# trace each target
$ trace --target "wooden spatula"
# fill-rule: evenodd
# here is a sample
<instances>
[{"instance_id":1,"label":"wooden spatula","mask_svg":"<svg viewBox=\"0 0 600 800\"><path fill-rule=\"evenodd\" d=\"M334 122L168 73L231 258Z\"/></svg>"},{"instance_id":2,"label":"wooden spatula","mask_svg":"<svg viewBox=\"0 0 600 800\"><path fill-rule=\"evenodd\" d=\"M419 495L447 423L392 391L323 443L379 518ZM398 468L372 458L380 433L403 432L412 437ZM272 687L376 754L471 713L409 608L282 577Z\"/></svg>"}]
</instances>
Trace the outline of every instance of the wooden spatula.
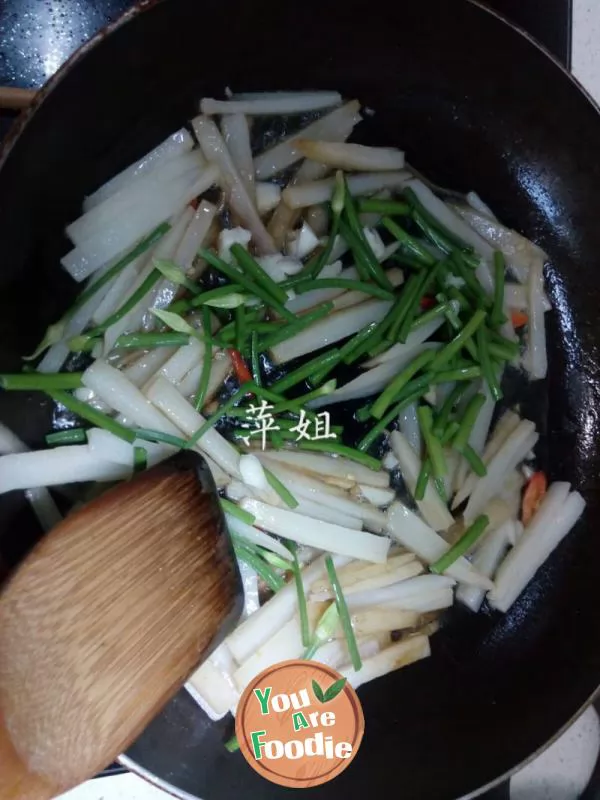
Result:
<instances>
[{"instance_id":1,"label":"wooden spatula","mask_svg":"<svg viewBox=\"0 0 600 800\"><path fill-rule=\"evenodd\" d=\"M0 599L0 800L47 800L93 776L125 750L180 687L205 654L236 623L241 607L241 586L210 473L199 455L184 452L115 488L67 518L47 535L3 588Z\"/></svg>"}]
</instances>

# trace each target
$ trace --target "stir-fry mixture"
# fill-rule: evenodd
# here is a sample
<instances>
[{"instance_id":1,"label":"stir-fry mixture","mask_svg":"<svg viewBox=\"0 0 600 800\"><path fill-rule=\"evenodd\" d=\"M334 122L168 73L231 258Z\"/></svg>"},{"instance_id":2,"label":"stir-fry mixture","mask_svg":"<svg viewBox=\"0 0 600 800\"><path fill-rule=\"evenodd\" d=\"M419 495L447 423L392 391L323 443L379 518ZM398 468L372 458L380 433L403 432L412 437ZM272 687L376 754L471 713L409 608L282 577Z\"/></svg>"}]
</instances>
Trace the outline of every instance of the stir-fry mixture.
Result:
<instances>
[{"instance_id":1,"label":"stir-fry mixture","mask_svg":"<svg viewBox=\"0 0 600 800\"><path fill-rule=\"evenodd\" d=\"M567 482L547 485L546 475L535 468L536 425L503 402L503 381L510 372L525 371L532 381L546 377L544 252L502 224L476 194L447 193L418 174L395 147L371 147L346 143L361 119L360 105L333 92L230 95L226 100L203 99L200 116L84 200L84 213L66 229L74 247L61 262L83 291L18 374L0 376L3 390L40 390L56 402L55 431L47 436L48 449L32 453L6 428L0 435L0 493L24 489L45 529L61 518L47 487L92 481L82 498L188 447L204 455L213 473L244 583L246 608L241 623L190 679L189 689L213 720L234 712L246 683L270 664L284 659L313 658L337 668L355 687L428 656L440 613L458 601L476 613L484 603L506 613L532 577L580 517L586 504Z\"/></svg>"}]
</instances>

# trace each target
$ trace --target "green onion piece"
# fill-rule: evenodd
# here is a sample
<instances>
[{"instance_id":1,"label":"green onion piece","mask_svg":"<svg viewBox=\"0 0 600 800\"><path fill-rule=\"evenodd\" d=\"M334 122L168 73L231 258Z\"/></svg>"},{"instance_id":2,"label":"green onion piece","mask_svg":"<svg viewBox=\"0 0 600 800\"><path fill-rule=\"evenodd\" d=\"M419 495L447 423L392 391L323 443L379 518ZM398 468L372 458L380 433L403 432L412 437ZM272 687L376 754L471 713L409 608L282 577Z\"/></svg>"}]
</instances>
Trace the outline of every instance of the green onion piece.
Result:
<instances>
[{"instance_id":1,"label":"green onion piece","mask_svg":"<svg viewBox=\"0 0 600 800\"><path fill-rule=\"evenodd\" d=\"M297 500L294 496L274 474L267 467L262 467L269 486L276 492L281 499L288 507L293 509L297 507L299 504Z\"/></svg>"},{"instance_id":2,"label":"green onion piece","mask_svg":"<svg viewBox=\"0 0 600 800\"><path fill-rule=\"evenodd\" d=\"M204 405L208 389L212 367L212 340L210 312L206 306L202 310L202 319L203 331L206 342L203 357L203 362L198 389L194 398L193 405L196 410L200 411Z\"/></svg>"},{"instance_id":3,"label":"green onion piece","mask_svg":"<svg viewBox=\"0 0 600 800\"><path fill-rule=\"evenodd\" d=\"M430 212L426 208L411 187L404 189L404 193L413 208L417 210L422 217L431 225L439 230L442 235L460 249L470 253L474 249L458 236L447 228Z\"/></svg>"},{"instance_id":4,"label":"green onion piece","mask_svg":"<svg viewBox=\"0 0 600 800\"><path fill-rule=\"evenodd\" d=\"M358 201L358 210L362 213L376 213L389 216L407 216L411 213L409 204L403 202L390 200L365 198Z\"/></svg>"},{"instance_id":5,"label":"green onion piece","mask_svg":"<svg viewBox=\"0 0 600 800\"><path fill-rule=\"evenodd\" d=\"M347 220L342 219L340 223L340 230L343 237L347 242L354 257L358 273L363 281L373 280L383 288L393 292L393 288L384 270L379 263L371 247L367 241L362 228L359 222L354 226ZM353 201L351 206L354 207Z\"/></svg>"},{"instance_id":6,"label":"green onion piece","mask_svg":"<svg viewBox=\"0 0 600 800\"><path fill-rule=\"evenodd\" d=\"M450 443L455 436L458 431L460 426L457 421L453 421L448 424L446 429L440 437L440 443L444 446Z\"/></svg>"},{"instance_id":7,"label":"green onion piece","mask_svg":"<svg viewBox=\"0 0 600 800\"><path fill-rule=\"evenodd\" d=\"M427 373L421 378L410 383L405 389L402 396L390 410L363 438L359 443L357 447L359 451L366 451L385 430L390 423L396 419L401 412L409 405L420 399L427 390L433 373Z\"/></svg>"},{"instance_id":8,"label":"green onion piece","mask_svg":"<svg viewBox=\"0 0 600 800\"><path fill-rule=\"evenodd\" d=\"M184 449L187 441L182 438L169 434L149 429L138 428L134 430L135 438L154 443L161 443L170 445L178 449Z\"/></svg>"},{"instance_id":9,"label":"green onion piece","mask_svg":"<svg viewBox=\"0 0 600 800\"><path fill-rule=\"evenodd\" d=\"M241 353L245 353L245 345L247 332L246 327L246 319L244 309L242 306L238 306L235 310L236 338L237 350Z\"/></svg>"},{"instance_id":10,"label":"green onion piece","mask_svg":"<svg viewBox=\"0 0 600 800\"><path fill-rule=\"evenodd\" d=\"M430 570L435 573L440 574L444 573L456 560L470 551L478 540L483 534L489 524L489 518L485 515L481 515L472 524L454 546L451 547L440 559L430 566Z\"/></svg>"},{"instance_id":11,"label":"green onion piece","mask_svg":"<svg viewBox=\"0 0 600 800\"><path fill-rule=\"evenodd\" d=\"M441 316L445 316L448 312L453 310L453 306L451 300L436 306L426 311L414 319L411 326L411 331L413 331L436 319Z\"/></svg>"},{"instance_id":12,"label":"green onion piece","mask_svg":"<svg viewBox=\"0 0 600 800\"><path fill-rule=\"evenodd\" d=\"M293 571L298 600L298 606L300 622L302 643L305 648L310 647L310 633L307 604L301 569L297 554L297 544L287 539L286 544L293 554Z\"/></svg>"},{"instance_id":13,"label":"green onion piece","mask_svg":"<svg viewBox=\"0 0 600 800\"><path fill-rule=\"evenodd\" d=\"M35 360L46 350L50 347L56 344L62 340L68 323L68 319L64 318L53 324L48 327L41 342L31 355L22 357L22 360L28 362Z\"/></svg>"},{"instance_id":14,"label":"green onion piece","mask_svg":"<svg viewBox=\"0 0 600 800\"><path fill-rule=\"evenodd\" d=\"M81 379L82 373L49 373L27 372L26 373L8 374L4 374L0 375L0 388L9 391L15 390L36 391L75 389L82 386Z\"/></svg>"},{"instance_id":15,"label":"green onion piece","mask_svg":"<svg viewBox=\"0 0 600 800\"><path fill-rule=\"evenodd\" d=\"M451 262L453 267L453 271L461 277L465 283L463 290L468 292L472 297L477 306L481 308L489 308L490 304L490 297L487 295L473 271L466 265L462 254L454 251L451 257Z\"/></svg>"},{"instance_id":16,"label":"green onion piece","mask_svg":"<svg viewBox=\"0 0 600 800\"><path fill-rule=\"evenodd\" d=\"M186 299L174 301L166 310L175 313L183 313L193 308L214 303L219 307L230 307L226 299L233 295L236 298L235 305L239 304L240 291L244 288L239 284L228 284L228 285L205 291L191 299Z\"/></svg>"},{"instance_id":17,"label":"green onion piece","mask_svg":"<svg viewBox=\"0 0 600 800\"><path fill-rule=\"evenodd\" d=\"M177 285L183 286L194 295L200 294L201 290L197 284L189 280L182 269L174 261L167 259L152 259L153 266L168 280Z\"/></svg>"},{"instance_id":18,"label":"green onion piece","mask_svg":"<svg viewBox=\"0 0 600 800\"><path fill-rule=\"evenodd\" d=\"M262 384L262 379L260 363L260 354L258 332L254 329L251 335L251 369L254 381L259 388Z\"/></svg>"},{"instance_id":19,"label":"green onion piece","mask_svg":"<svg viewBox=\"0 0 600 800\"><path fill-rule=\"evenodd\" d=\"M431 370L438 370L445 366L471 339L484 322L486 316L486 312L480 308L471 318L458 334L441 350L436 355L431 365Z\"/></svg>"},{"instance_id":20,"label":"green onion piece","mask_svg":"<svg viewBox=\"0 0 600 800\"><path fill-rule=\"evenodd\" d=\"M495 338L491 338L488 344L489 353L491 357L505 361L512 361L519 356L520 348L518 344L502 337L503 341L499 341Z\"/></svg>"},{"instance_id":21,"label":"green onion piece","mask_svg":"<svg viewBox=\"0 0 600 800\"><path fill-rule=\"evenodd\" d=\"M434 478L434 486L439 496L443 503L447 505L449 501L444 481L442 478Z\"/></svg>"},{"instance_id":22,"label":"green onion piece","mask_svg":"<svg viewBox=\"0 0 600 800\"><path fill-rule=\"evenodd\" d=\"M415 273L410 276L404 285L395 305L393 322L390 327L389 334L389 338L395 342L398 340L400 331L407 314L418 307L422 282L421 273Z\"/></svg>"},{"instance_id":23,"label":"green onion piece","mask_svg":"<svg viewBox=\"0 0 600 800\"><path fill-rule=\"evenodd\" d=\"M151 290L159 280L161 274L158 270L153 269L143 282L131 295L125 303L102 323L98 326L85 334L89 340L99 337L109 328L125 317Z\"/></svg>"},{"instance_id":24,"label":"green onion piece","mask_svg":"<svg viewBox=\"0 0 600 800\"><path fill-rule=\"evenodd\" d=\"M443 478L447 473L447 465L442 446L440 442L433 433L433 416L430 406L420 406L417 410L417 415L420 427L425 443L433 475L437 478Z\"/></svg>"},{"instance_id":25,"label":"green onion piece","mask_svg":"<svg viewBox=\"0 0 600 800\"><path fill-rule=\"evenodd\" d=\"M349 364L354 360L353 355L356 351L362 353L362 346L377 329L379 324L374 322L364 328L348 340L340 349L341 360L345 363Z\"/></svg>"},{"instance_id":26,"label":"green onion piece","mask_svg":"<svg viewBox=\"0 0 600 800\"><path fill-rule=\"evenodd\" d=\"M269 587L272 591L277 592L285 586L285 582L282 577L275 572L270 565L251 549L241 545L234 543L234 549L236 556L250 566Z\"/></svg>"},{"instance_id":27,"label":"green onion piece","mask_svg":"<svg viewBox=\"0 0 600 800\"><path fill-rule=\"evenodd\" d=\"M251 390L252 383L246 383L236 392L231 396L227 402L220 406L217 412L207 419L186 443L186 449L193 448L207 431L211 429L222 417L226 415L231 408Z\"/></svg>"},{"instance_id":28,"label":"green onion piece","mask_svg":"<svg viewBox=\"0 0 600 800\"><path fill-rule=\"evenodd\" d=\"M129 443L133 443L136 437L135 432L114 420L105 414L93 408L88 404L61 390L48 390L47 392L54 401L61 404L81 418L91 423L92 425L103 428Z\"/></svg>"},{"instance_id":29,"label":"green onion piece","mask_svg":"<svg viewBox=\"0 0 600 800\"><path fill-rule=\"evenodd\" d=\"M147 469L147 450L143 447L135 446L134 449L134 460L133 469L134 475Z\"/></svg>"},{"instance_id":30,"label":"green onion piece","mask_svg":"<svg viewBox=\"0 0 600 800\"><path fill-rule=\"evenodd\" d=\"M321 369L331 364L339 364L340 356L339 350L333 349L324 354L320 355L299 367L274 383L269 387L271 391L281 394L288 390L302 381L312 376L316 370Z\"/></svg>"},{"instance_id":31,"label":"green onion piece","mask_svg":"<svg viewBox=\"0 0 600 800\"><path fill-rule=\"evenodd\" d=\"M455 386L445 400L435 420L433 428L434 434L439 437L443 434L447 427L451 416L458 403L467 389L467 385L462 382Z\"/></svg>"},{"instance_id":32,"label":"green onion piece","mask_svg":"<svg viewBox=\"0 0 600 800\"><path fill-rule=\"evenodd\" d=\"M57 432L47 435L45 438L46 443L50 446L60 446L81 444L87 442L87 431L82 428L76 428Z\"/></svg>"},{"instance_id":33,"label":"green onion piece","mask_svg":"<svg viewBox=\"0 0 600 800\"><path fill-rule=\"evenodd\" d=\"M284 305L288 299L287 293L277 284L241 244L235 242L230 249L232 255L243 272L247 274L273 298Z\"/></svg>"},{"instance_id":34,"label":"green onion piece","mask_svg":"<svg viewBox=\"0 0 600 800\"><path fill-rule=\"evenodd\" d=\"M333 303L328 302L309 312L299 317L292 323L288 323L282 326L279 324L272 334L264 339L263 349L267 350L295 336L309 327L318 320L330 314L333 309Z\"/></svg>"},{"instance_id":35,"label":"green onion piece","mask_svg":"<svg viewBox=\"0 0 600 800\"><path fill-rule=\"evenodd\" d=\"M225 742L225 747L228 752L232 753L238 751L240 748L239 742L236 735L235 735Z\"/></svg>"},{"instance_id":36,"label":"green onion piece","mask_svg":"<svg viewBox=\"0 0 600 800\"><path fill-rule=\"evenodd\" d=\"M500 251L494 251L494 275L495 279L494 298L491 316L491 321L494 326L500 326L505 322L506 318L504 314L504 292L506 268L504 254Z\"/></svg>"},{"instance_id":37,"label":"green onion piece","mask_svg":"<svg viewBox=\"0 0 600 800\"><path fill-rule=\"evenodd\" d=\"M468 443L469 438L478 416L486 400L485 395L477 392L470 400L462 416L458 433L456 435L453 442L453 446L458 452L462 452Z\"/></svg>"},{"instance_id":38,"label":"green onion piece","mask_svg":"<svg viewBox=\"0 0 600 800\"><path fill-rule=\"evenodd\" d=\"M176 332L146 333L123 334L115 341L115 348L130 349L151 349L161 347L183 346L189 344L190 339L189 335Z\"/></svg>"},{"instance_id":39,"label":"green onion piece","mask_svg":"<svg viewBox=\"0 0 600 800\"><path fill-rule=\"evenodd\" d=\"M334 635L339 623L339 611L336 603L332 602L327 608L319 620L313 635L311 643L302 656L303 660L311 660L321 645L330 640Z\"/></svg>"},{"instance_id":40,"label":"green onion piece","mask_svg":"<svg viewBox=\"0 0 600 800\"><path fill-rule=\"evenodd\" d=\"M306 280L295 285L295 290L297 294L303 294L318 289L340 288L349 291L357 291L377 298L389 300L394 298L393 293L374 284L362 281L339 278L321 278L313 280Z\"/></svg>"},{"instance_id":41,"label":"green onion piece","mask_svg":"<svg viewBox=\"0 0 600 800\"><path fill-rule=\"evenodd\" d=\"M426 350L405 367L387 387L373 404L371 413L375 418L380 419L388 408L396 399L399 394L414 376L425 367L431 363L435 356L435 352L430 350Z\"/></svg>"},{"instance_id":42,"label":"green onion piece","mask_svg":"<svg viewBox=\"0 0 600 800\"><path fill-rule=\"evenodd\" d=\"M476 337L478 355L484 377L494 400L499 401L503 395L498 380L495 368L492 363L488 347L489 343L485 328L481 327L477 330L477 339Z\"/></svg>"},{"instance_id":43,"label":"green onion piece","mask_svg":"<svg viewBox=\"0 0 600 800\"><path fill-rule=\"evenodd\" d=\"M331 394L337 389L337 381L333 379L314 390L298 397L285 402L280 405L276 405L273 411L274 414L279 414L288 411L296 411L315 399Z\"/></svg>"},{"instance_id":44,"label":"green onion piece","mask_svg":"<svg viewBox=\"0 0 600 800\"><path fill-rule=\"evenodd\" d=\"M439 250L446 255L450 255L455 248L453 244L435 227L430 224L417 210L412 210L412 217L419 228L426 238Z\"/></svg>"},{"instance_id":45,"label":"green onion piece","mask_svg":"<svg viewBox=\"0 0 600 800\"><path fill-rule=\"evenodd\" d=\"M270 551L262 547L249 544L247 541L243 545L256 552L268 563L276 568L286 572L293 572L293 563Z\"/></svg>"},{"instance_id":46,"label":"green onion piece","mask_svg":"<svg viewBox=\"0 0 600 800\"><path fill-rule=\"evenodd\" d=\"M325 559L325 562L329 580L332 588L338 613L347 643L349 652L354 670L359 671L362 667L362 661L359 652L350 616L344 595L342 589L332 558L329 554Z\"/></svg>"},{"instance_id":47,"label":"green onion piece","mask_svg":"<svg viewBox=\"0 0 600 800\"><path fill-rule=\"evenodd\" d=\"M340 224L340 219L339 215L334 215L331 230L329 234L327 242L324 248L312 259L307 263L298 277L302 276L302 279L316 279L323 269L330 261L333 248L339 232ZM294 282L293 286L298 285ZM287 284L291 283L288 280Z\"/></svg>"},{"instance_id":48,"label":"green onion piece","mask_svg":"<svg viewBox=\"0 0 600 800\"><path fill-rule=\"evenodd\" d=\"M237 504L225 498L220 498L220 504L223 511L245 523L253 526L256 520L254 516L240 508Z\"/></svg>"},{"instance_id":49,"label":"green onion piece","mask_svg":"<svg viewBox=\"0 0 600 800\"><path fill-rule=\"evenodd\" d=\"M446 318L450 326L458 333L462 330L462 324L454 308L451 309L446 312ZM464 345L468 352L475 361L477 358L477 351L474 343L470 338ZM445 302L447 298L443 293L439 293L435 298L440 302ZM466 307L470 308L470 304Z\"/></svg>"},{"instance_id":50,"label":"green onion piece","mask_svg":"<svg viewBox=\"0 0 600 800\"><path fill-rule=\"evenodd\" d=\"M283 304L273 297L258 284L239 271L238 269L228 264L211 251L201 248L198 254L203 258L212 266L223 274L236 284L240 284L249 292L263 301L266 305L274 310L290 322L294 322L296 318Z\"/></svg>"},{"instance_id":51,"label":"green onion piece","mask_svg":"<svg viewBox=\"0 0 600 800\"><path fill-rule=\"evenodd\" d=\"M418 476L414 494L414 499L419 502L423 500L426 492L427 487L431 474L431 462L429 458L425 458L422 463L421 469Z\"/></svg>"},{"instance_id":52,"label":"green onion piece","mask_svg":"<svg viewBox=\"0 0 600 800\"><path fill-rule=\"evenodd\" d=\"M420 307L421 298L429 292L431 285L435 282L436 278L440 271L441 264L439 261L433 268L423 270L420 275L420 280L416 296L416 301L408 306L397 335L398 341L405 342L411 330L417 311Z\"/></svg>"},{"instance_id":53,"label":"green onion piece","mask_svg":"<svg viewBox=\"0 0 600 800\"><path fill-rule=\"evenodd\" d=\"M409 234L395 222L388 217L384 217L382 221L383 225L401 245L403 251L407 253L410 257L423 266L433 266L437 260L420 242Z\"/></svg>"},{"instance_id":54,"label":"green onion piece","mask_svg":"<svg viewBox=\"0 0 600 800\"><path fill-rule=\"evenodd\" d=\"M380 461L360 451L344 445L338 444L335 440L319 441L309 441L304 439L297 442L298 449L315 451L338 455L362 464L375 471L379 471L381 467Z\"/></svg>"},{"instance_id":55,"label":"green onion piece","mask_svg":"<svg viewBox=\"0 0 600 800\"><path fill-rule=\"evenodd\" d=\"M472 471L479 477L485 477L487 474L487 469L485 463L471 446L467 444L463 449L462 452L463 457L467 460Z\"/></svg>"},{"instance_id":56,"label":"green onion piece","mask_svg":"<svg viewBox=\"0 0 600 800\"><path fill-rule=\"evenodd\" d=\"M475 365L475 366L463 366L453 369L443 370L435 374L435 376L432 380L432 385L454 382L461 382L470 381L482 376L482 371L480 367Z\"/></svg>"}]
</instances>

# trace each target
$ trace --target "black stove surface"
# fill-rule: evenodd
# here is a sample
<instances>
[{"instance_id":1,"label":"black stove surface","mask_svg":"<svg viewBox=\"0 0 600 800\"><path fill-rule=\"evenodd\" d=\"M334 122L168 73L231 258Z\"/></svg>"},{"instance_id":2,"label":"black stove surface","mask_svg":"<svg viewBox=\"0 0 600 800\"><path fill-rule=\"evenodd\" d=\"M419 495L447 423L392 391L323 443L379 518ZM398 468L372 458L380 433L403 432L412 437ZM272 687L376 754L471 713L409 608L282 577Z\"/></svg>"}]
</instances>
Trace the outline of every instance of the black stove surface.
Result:
<instances>
[{"instance_id":1,"label":"black stove surface","mask_svg":"<svg viewBox=\"0 0 600 800\"><path fill-rule=\"evenodd\" d=\"M134 4L131 0L0 0L0 85L38 88L53 74L75 49L101 28L117 18L125 10ZM535 37L566 65L570 67L571 51L571 0L485 0L485 4L522 27ZM15 115L8 112L0 112L0 138L6 133ZM487 800L503 800L509 796L507 783L486 795ZM590 795L590 800L596 800L597 795Z\"/></svg>"}]
</instances>

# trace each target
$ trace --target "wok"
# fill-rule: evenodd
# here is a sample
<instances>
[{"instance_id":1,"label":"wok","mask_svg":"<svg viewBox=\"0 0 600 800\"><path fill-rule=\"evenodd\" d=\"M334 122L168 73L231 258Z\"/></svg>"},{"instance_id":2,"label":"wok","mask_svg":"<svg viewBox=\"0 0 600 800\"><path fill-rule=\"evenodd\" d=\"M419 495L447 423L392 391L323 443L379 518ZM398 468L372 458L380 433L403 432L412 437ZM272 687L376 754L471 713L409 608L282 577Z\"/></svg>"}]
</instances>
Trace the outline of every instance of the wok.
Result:
<instances>
[{"instance_id":1,"label":"wok","mask_svg":"<svg viewBox=\"0 0 600 800\"><path fill-rule=\"evenodd\" d=\"M477 190L505 221L543 246L551 258L546 277L555 310L548 318L552 366L547 387L537 387L531 406L545 431L540 452L551 479L571 480L589 501L585 519L555 553L508 615L455 613L433 643L433 658L361 688L367 734L352 767L330 784L312 790L311 797L351 799L397 792L408 799L437 800L471 794L508 774L566 726L592 698L600 682L600 616L597 611L600 559L599 347L600 271L600 117L591 101L561 67L525 35L475 3L432 0L370 8L362 4L307 0L303 3L169 0L144 5L83 48L43 91L34 108L18 124L6 146L0 176L0 370L16 370L22 353L32 350L48 323L58 318L76 291L57 261L67 248L62 229L79 214L81 198L193 116L199 96L233 90L336 88L377 111L360 126L360 141L404 147L412 164L442 185ZM123 761L180 796L222 800L243 795L267 800L290 792L261 780L240 757L224 750L225 724L211 724L183 691L149 727ZM0 416L33 445L41 445L53 411L39 398L2 394ZM19 530L11 557L17 559L38 534L19 496L8 496L0 506L0 534Z\"/></svg>"}]
</instances>

